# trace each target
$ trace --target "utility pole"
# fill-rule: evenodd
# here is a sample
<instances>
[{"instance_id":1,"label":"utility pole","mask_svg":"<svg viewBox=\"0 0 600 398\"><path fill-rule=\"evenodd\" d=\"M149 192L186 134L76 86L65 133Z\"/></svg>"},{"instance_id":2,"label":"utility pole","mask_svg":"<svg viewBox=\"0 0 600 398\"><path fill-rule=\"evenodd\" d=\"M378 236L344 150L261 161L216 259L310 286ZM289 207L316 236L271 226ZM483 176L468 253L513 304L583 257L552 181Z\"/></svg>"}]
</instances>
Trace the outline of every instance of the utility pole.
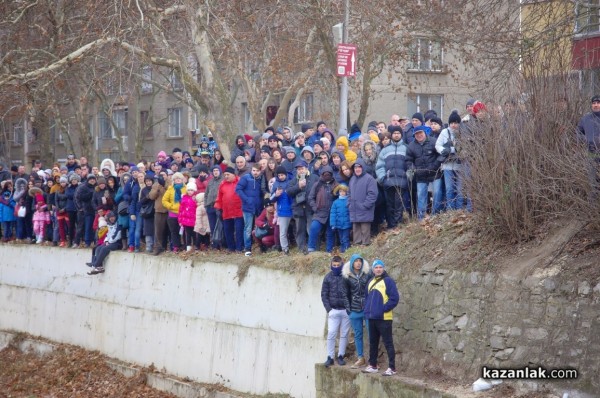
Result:
<instances>
[{"instance_id":1,"label":"utility pole","mask_svg":"<svg viewBox=\"0 0 600 398\"><path fill-rule=\"evenodd\" d=\"M348 77L343 75L340 90L339 118L338 129L338 136L342 135L347 136L348 134L347 118L348 110ZM345 11L344 20L343 24L342 43L348 43L349 21L349 0L345 0Z\"/></svg>"}]
</instances>

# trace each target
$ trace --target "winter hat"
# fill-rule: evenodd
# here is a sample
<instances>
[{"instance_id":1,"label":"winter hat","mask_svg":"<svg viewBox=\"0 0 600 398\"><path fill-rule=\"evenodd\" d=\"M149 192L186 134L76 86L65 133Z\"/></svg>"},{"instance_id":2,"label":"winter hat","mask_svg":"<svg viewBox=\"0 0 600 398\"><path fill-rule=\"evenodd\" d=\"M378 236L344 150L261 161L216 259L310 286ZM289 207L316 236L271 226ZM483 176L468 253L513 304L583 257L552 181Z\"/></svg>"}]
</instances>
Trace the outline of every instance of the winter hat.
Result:
<instances>
[{"instance_id":1,"label":"winter hat","mask_svg":"<svg viewBox=\"0 0 600 398\"><path fill-rule=\"evenodd\" d=\"M473 105L473 112L475 115L480 112L483 111L487 111L487 109L485 105L482 102L478 101Z\"/></svg>"},{"instance_id":2,"label":"winter hat","mask_svg":"<svg viewBox=\"0 0 600 398\"><path fill-rule=\"evenodd\" d=\"M381 267L385 269L385 265L383 261L379 259L377 259L373 262L372 267L373 269L377 267Z\"/></svg>"},{"instance_id":3,"label":"winter hat","mask_svg":"<svg viewBox=\"0 0 600 398\"><path fill-rule=\"evenodd\" d=\"M225 169L224 173L228 173L233 174L235 175L235 171L233 167L229 166Z\"/></svg>"},{"instance_id":4,"label":"winter hat","mask_svg":"<svg viewBox=\"0 0 600 398\"><path fill-rule=\"evenodd\" d=\"M437 112L434 110L427 110L424 115L424 121L431 120L435 117L437 117Z\"/></svg>"},{"instance_id":5,"label":"winter hat","mask_svg":"<svg viewBox=\"0 0 600 398\"><path fill-rule=\"evenodd\" d=\"M198 168L198 173L203 172L207 174L209 173L208 167L205 165L200 165Z\"/></svg>"},{"instance_id":6,"label":"winter hat","mask_svg":"<svg viewBox=\"0 0 600 398\"><path fill-rule=\"evenodd\" d=\"M419 112L412 114L412 119L418 119L422 124L424 121L423 115Z\"/></svg>"},{"instance_id":7,"label":"winter hat","mask_svg":"<svg viewBox=\"0 0 600 398\"><path fill-rule=\"evenodd\" d=\"M181 172L177 172L173 174L172 179L173 181L178 178L183 180L184 178L183 174Z\"/></svg>"},{"instance_id":8,"label":"winter hat","mask_svg":"<svg viewBox=\"0 0 600 398\"><path fill-rule=\"evenodd\" d=\"M600 102L600 95L594 95L591 100L592 104L594 102Z\"/></svg>"},{"instance_id":9,"label":"winter hat","mask_svg":"<svg viewBox=\"0 0 600 398\"><path fill-rule=\"evenodd\" d=\"M313 128L313 126L312 125L308 123L305 123L301 125L301 131L302 133L306 133L306 131Z\"/></svg>"},{"instance_id":10,"label":"winter hat","mask_svg":"<svg viewBox=\"0 0 600 398\"><path fill-rule=\"evenodd\" d=\"M452 112L449 117L448 122L449 124L454 123L460 123L461 121L460 115L456 112Z\"/></svg>"},{"instance_id":11,"label":"winter hat","mask_svg":"<svg viewBox=\"0 0 600 398\"><path fill-rule=\"evenodd\" d=\"M272 135L268 137L268 141L280 141L278 137L274 135Z\"/></svg>"},{"instance_id":12,"label":"winter hat","mask_svg":"<svg viewBox=\"0 0 600 398\"><path fill-rule=\"evenodd\" d=\"M282 148L287 156L288 153L295 152L294 148L291 146L285 146Z\"/></svg>"},{"instance_id":13,"label":"winter hat","mask_svg":"<svg viewBox=\"0 0 600 398\"><path fill-rule=\"evenodd\" d=\"M149 181L154 181L154 176L152 174L148 173L146 173L144 179L144 181L151 180ZM98 180L98 184L100 184L100 177Z\"/></svg>"},{"instance_id":14,"label":"winter hat","mask_svg":"<svg viewBox=\"0 0 600 398\"><path fill-rule=\"evenodd\" d=\"M281 166L278 166L276 169L276 173L275 173L276 175L280 174L284 174L287 175L287 171L285 167Z\"/></svg>"},{"instance_id":15,"label":"winter hat","mask_svg":"<svg viewBox=\"0 0 600 398\"><path fill-rule=\"evenodd\" d=\"M244 140L245 138L246 142L249 142L250 140L254 140L254 139L251 135L245 134L244 135Z\"/></svg>"},{"instance_id":16,"label":"winter hat","mask_svg":"<svg viewBox=\"0 0 600 398\"><path fill-rule=\"evenodd\" d=\"M467 106L473 106L476 102L477 101L473 98L471 98L467 100L466 105Z\"/></svg>"},{"instance_id":17,"label":"winter hat","mask_svg":"<svg viewBox=\"0 0 600 398\"><path fill-rule=\"evenodd\" d=\"M430 122L435 123L442 127L443 127L443 122L439 117L435 116L430 119Z\"/></svg>"},{"instance_id":18,"label":"winter hat","mask_svg":"<svg viewBox=\"0 0 600 398\"><path fill-rule=\"evenodd\" d=\"M157 155L157 158L162 157L166 158L167 156L165 152L164 151L160 151Z\"/></svg>"},{"instance_id":19,"label":"winter hat","mask_svg":"<svg viewBox=\"0 0 600 398\"><path fill-rule=\"evenodd\" d=\"M294 138L293 136L294 141L298 139L300 137L305 138L305 136L304 132L297 132L294 136Z\"/></svg>"},{"instance_id":20,"label":"winter hat","mask_svg":"<svg viewBox=\"0 0 600 398\"><path fill-rule=\"evenodd\" d=\"M97 183L98 185L102 184L106 184L106 179L104 177L100 176L101 177L97 177ZM88 178L89 180L89 177Z\"/></svg>"},{"instance_id":21,"label":"winter hat","mask_svg":"<svg viewBox=\"0 0 600 398\"><path fill-rule=\"evenodd\" d=\"M267 133L269 131L270 131L272 135L273 134L275 133L275 130L273 126L269 126L265 128L264 132Z\"/></svg>"},{"instance_id":22,"label":"winter hat","mask_svg":"<svg viewBox=\"0 0 600 398\"><path fill-rule=\"evenodd\" d=\"M391 134L395 133L393 132L398 132L402 133L402 128L400 126L396 126L390 125L388 127L388 132Z\"/></svg>"},{"instance_id":23,"label":"winter hat","mask_svg":"<svg viewBox=\"0 0 600 398\"><path fill-rule=\"evenodd\" d=\"M191 177L186 186L187 191L193 191L193 192L197 191L197 187L194 179L192 178Z\"/></svg>"},{"instance_id":24,"label":"winter hat","mask_svg":"<svg viewBox=\"0 0 600 398\"><path fill-rule=\"evenodd\" d=\"M186 158L184 162L186 164L190 163L192 164L195 162L190 158Z\"/></svg>"},{"instance_id":25,"label":"winter hat","mask_svg":"<svg viewBox=\"0 0 600 398\"><path fill-rule=\"evenodd\" d=\"M68 183L68 180L66 176L61 176L59 179L59 183Z\"/></svg>"},{"instance_id":26,"label":"winter hat","mask_svg":"<svg viewBox=\"0 0 600 398\"><path fill-rule=\"evenodd\" d=\"M36 204L45 204L44 197L42 193L37 193L36 195L35 193L35 198Z\"/></svg>"},{"instance_id":27,"label":"winter hat","mask_svg":"<svg viewBox=\"0 0 600 398\"><path fill-rule=\"evenodd\" d=\"M87 176L87 180L85 181L96 180L97 183L97 177L93 174L91 174Z\"/></svg>"},{"instance_id":28,"label":"winter hat","mask_svg":"<svg viewBox=\"0 0 600 398\"><path fill-rule=\"evenodd\" d=\"M212 166L211 171L211 172L215 170L215 169L219 169L217 170L221 171L221 169L219 165L216 164Z\"/></svg>"}]
</instances>

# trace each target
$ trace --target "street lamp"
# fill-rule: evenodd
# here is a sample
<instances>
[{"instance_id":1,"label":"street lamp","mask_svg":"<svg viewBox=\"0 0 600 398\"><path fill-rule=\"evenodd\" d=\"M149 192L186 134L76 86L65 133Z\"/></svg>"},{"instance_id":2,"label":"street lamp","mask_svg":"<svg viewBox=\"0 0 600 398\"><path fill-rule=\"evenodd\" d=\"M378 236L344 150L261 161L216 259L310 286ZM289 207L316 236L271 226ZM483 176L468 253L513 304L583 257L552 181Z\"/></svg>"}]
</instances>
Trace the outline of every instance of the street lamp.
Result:
<instances>
[{"instance_id":1,"label":"street lamp","mask_svg":"<svg viewBox=\"0 0 600 398\"><path fill-rule=\"evenodd\" d=\"M343 76L341 82L339 104L339 112L338 135L348 136L347 124L348 106L348 76ZM332 28L334 40L336 47L341 43L348 43L349 11L349 0L345 0L345 9L344 22L333 26Z\"/></svg>"}]
</instances>

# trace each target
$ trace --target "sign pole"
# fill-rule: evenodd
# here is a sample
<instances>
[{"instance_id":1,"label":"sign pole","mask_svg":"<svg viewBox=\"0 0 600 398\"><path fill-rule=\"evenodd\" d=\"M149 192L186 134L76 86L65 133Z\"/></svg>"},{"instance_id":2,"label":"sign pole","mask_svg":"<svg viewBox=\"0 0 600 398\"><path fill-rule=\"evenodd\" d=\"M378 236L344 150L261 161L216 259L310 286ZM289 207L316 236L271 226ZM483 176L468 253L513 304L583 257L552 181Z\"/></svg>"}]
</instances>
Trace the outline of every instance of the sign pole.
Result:
<instances>
[{"instance_id":1,"label":"sign pole","mask_svg":"<svg viewBox=\"0 0 600 398\"><path fill-rule=\"evenodd\" d=\"M347 113L348 115L348 80L347 73L344 73L342 79L340 91L339 119L338 130L338 135L348 136ZM345 13L343 27L342 43L348 43L349 13L349 0L345 0ZM338 54L339 52L339 45L338 47Z\"/></svg>"}]
</instances>

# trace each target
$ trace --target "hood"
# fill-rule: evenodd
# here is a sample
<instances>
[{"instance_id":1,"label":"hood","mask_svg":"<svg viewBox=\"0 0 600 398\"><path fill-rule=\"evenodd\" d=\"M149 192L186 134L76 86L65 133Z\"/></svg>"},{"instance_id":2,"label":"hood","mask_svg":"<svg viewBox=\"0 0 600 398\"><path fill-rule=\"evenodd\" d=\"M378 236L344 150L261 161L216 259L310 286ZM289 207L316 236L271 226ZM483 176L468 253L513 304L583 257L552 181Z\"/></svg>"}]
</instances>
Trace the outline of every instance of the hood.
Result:
<instances>
[{"instance_id":1,"label":"hood","mask_svg":"<svg viewBox=\"0 0 600 398\"><path fill-rule=\"evenodd\" d=\"M336 147L338 144L342 144L344 147L344 151L348 151L349 147L349 142L347 137L345 136L340 136L336 141Z\"/></svg>"},{"instance_id":2,"label":"hood","mask_svg":"<svg viewBox=\"0 0 600 398\"><path fill-rule=\"evenodd\" d=\"M325 173L325 172L329 172L333 175L334 174L333 169L331 166L327 165L320 170L320 173L321 175Z\"/></svg>"},{"instance_id":3,"label":"hood","mask_svg":"<svg viewBox=\"0 0 600 398\"><path fill-rule=\"evenodd\" d=\"M364 159L362 158L357 158L357 160L353 163L355 164L359 164L363 169L363 174L361 174L361 176L365 175L366 171L367 165Z\"/></svg>"},{"instance_id":4,"label":"hood","mask_svg":"<svg viewBox=\"0 0 600 398\"><path fill-rule=\"evenodd\" d=\"M342 162L346 160L346 158L344 154L344 153L337 151L339 150L334 150L331 155L333 155L334 154L338 154L340 157L340 159ZM331 158L331 156L330 155L330 160Z\"/></svg>"},{"instance_id":5,"label":"hood","mask_svg":"<svg viewBox=\"0 0 600 398\"><path fill-rule=\"evenodd\" d=\"M366 140L363 144L360 150L360 157L358 158L362 158L366 160L371 163L374 163L377 159L379 151L379 147L374 141L370 140ZM373 149L373 153L371 157L367 157L364 147L369 144L372 145Z\"/></svg>"},{"instance_id":6,"label":"hood","mask_svg":"<svg viewBox=\"0 0 600 398\"><path fill-rule=\"evenodd\" d=\"M351 266L357 258L358 259L362 259L363 263L362 270L361 268L362 273L367 274L370 272L370 265L361 255L357 254L353 254L348 262L346 262L343 266L342 273L343 277L348 278L351 272Z\"/></svg>"}]
</instances>

